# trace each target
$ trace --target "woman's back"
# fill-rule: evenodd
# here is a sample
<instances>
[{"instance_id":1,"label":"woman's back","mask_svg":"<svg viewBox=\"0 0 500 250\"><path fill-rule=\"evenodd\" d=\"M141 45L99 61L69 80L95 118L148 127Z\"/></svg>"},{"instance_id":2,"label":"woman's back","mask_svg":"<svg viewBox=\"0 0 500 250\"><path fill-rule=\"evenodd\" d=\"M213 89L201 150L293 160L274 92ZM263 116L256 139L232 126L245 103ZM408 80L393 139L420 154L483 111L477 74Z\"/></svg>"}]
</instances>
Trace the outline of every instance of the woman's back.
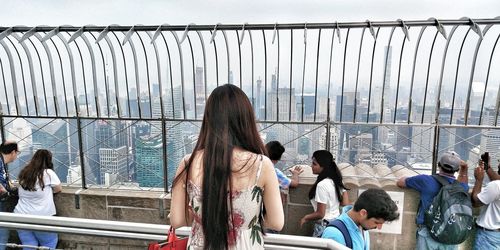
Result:
<instances>
[{"instance_id":1,"label":"woman's back","mask_svg":"<svg viewBox=\"0 0 500 250\"><path fill-rule=\"evenodd\" d=\"M233 155L232 167L233 171L232 186L232 194L229 196L232 201L233 210L232 215L229 219L230 230L228 234L228 244L230 248L237 249L259 249L263 248L263 241L261 231L261 226L259 220L263 199L263 193L262 182L259 183L264 157L250 152L235 149ZM202 185L203 173L201 161L203 153L199 153L193 161L191 171L190 179L187 184L187 188L189 199L189 208L193 214L192 233L190 239L190 246L195 249L202 249L204 245L204 237L201 222L202 218L201 214L202 202Z\"/></svg>"}]
</instances>

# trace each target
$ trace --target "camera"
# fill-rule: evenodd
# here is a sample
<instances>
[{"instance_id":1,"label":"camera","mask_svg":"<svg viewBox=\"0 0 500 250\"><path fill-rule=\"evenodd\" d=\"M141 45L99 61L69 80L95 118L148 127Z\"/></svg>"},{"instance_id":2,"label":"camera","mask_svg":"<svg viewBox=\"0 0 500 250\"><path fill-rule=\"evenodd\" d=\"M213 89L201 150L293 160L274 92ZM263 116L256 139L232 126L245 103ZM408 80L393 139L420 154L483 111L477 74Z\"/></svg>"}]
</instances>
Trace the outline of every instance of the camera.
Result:
<instances>
[{"instance_id":1,"label":"camera","mask_svg":"<svg viewBox=\"0 0 500 250\"><path fill-rule=\"evenodd\" d=\"M484 169L485 171L488 170L489 166L489 152L486 152L481 155L481 159L484 163Z\"/></svg>"}]
</instances>

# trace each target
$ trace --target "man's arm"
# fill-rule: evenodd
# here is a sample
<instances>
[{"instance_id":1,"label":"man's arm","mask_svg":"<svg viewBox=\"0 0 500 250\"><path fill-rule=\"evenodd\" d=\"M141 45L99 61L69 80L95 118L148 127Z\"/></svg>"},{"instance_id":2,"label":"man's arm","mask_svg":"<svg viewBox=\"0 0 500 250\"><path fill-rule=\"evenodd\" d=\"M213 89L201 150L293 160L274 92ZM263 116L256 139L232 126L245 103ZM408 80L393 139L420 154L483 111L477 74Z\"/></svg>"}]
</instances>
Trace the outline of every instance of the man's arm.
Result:
<instances>
[{"instance_id":1,"label":"man's arm","mask_svg":"<svg viewBox=\"0 0 500 250\"><path fill-rule=\"evenodd\" d=\"M457 181L468 184L468 166L466 162L465 161L461 161L461 162L458 175Z\"/></svg>"},{"instance_id":2,"label":"man's arm","mask_svg":"<svg viewBox=\"0 0 500 250\"><path fill-rule=\"evenodd\" d=\"M406 178L408 177L402 177L398 179L397 183L396 183L398 187L402 188L406 188Z\"/></svg>"},{"instance_id":3,"label":"man's arm","mask_svg":"<svg viewBox=\"0 0 500 250\"><path fill-rule=\"evenodd\" d=\"M474 174L475 180L476 180L473 188L471 197L472 203L474 207L478 207L484 205L480 200L479 201L478 195L481 191L484 177L484 171L483 164L484 163L480 162L478 167L475 169Z\"/></svg>"},{"instance_id":4,"label":"man's arm","mask_svg":"<svg viewBox=\"0 0 500 250\"><path fill-rule=\"evenodd\" d=\"M500 180L500 175L491 168L491 165L486 172L491 181L496 180Z\"/></svg>"},{"instance_id":5,"label":"man's arm","mask_svg":"<svg viewBox=\"0 0 500 250\"><path fill-rule=\"evenodd\" d=\"M299 184L299 175L304 171L300 166L296 166L295 168L291 170L292 176L291 181L289 187L294 188L298 186Z\"/></svg>"}]
</instances>

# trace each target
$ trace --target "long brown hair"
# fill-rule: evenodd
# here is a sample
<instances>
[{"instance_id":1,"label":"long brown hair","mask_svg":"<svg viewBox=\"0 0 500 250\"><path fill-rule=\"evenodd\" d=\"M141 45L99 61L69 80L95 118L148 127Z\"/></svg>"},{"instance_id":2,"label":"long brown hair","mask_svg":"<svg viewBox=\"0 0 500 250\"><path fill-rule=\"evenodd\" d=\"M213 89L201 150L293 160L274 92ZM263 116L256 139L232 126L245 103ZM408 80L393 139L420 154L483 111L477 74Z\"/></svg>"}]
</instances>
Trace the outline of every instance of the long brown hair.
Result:
<instances>
[{"instance_id":1,"label":"long brown hair","mask_svg":"<svg viewBox=\"0 0 500 250\"><path fill-rule=\"evenodd\" d=\"M44 173L46 169L53 169L52 156L51 152L45 149L40 149L35 152L32 158L29 162L21 171L18 178L19 182L23 189L30 191L36 191L36 184L38 180L40 188L44 189L45 184L43 180Z\"/></svg>"},{"instance_id":2,"label":"long brown hair","mask_svg":"<svg viewBox=\"0 0 500 250\"><path fill-rule=\"evenodd\" d=\"M202 216L202 226L204 234L204 249L228 249L228 233L233 220L229 220L233 210L231 198L228 200L228 192L232 193L232 172L231 165L234 146L238 146L245 150L258 154L266 154L266 149L259 135L252 107L248 98L242 90L232 84L225 84L214 89L207 101L201 128L197 143L182 173L175 178L173 183L174 187L183 179L187 182L189 178L190 169L197 152L203 150ZM187 198L185 208L187 214Z\"/></svg>"}]
</instances>

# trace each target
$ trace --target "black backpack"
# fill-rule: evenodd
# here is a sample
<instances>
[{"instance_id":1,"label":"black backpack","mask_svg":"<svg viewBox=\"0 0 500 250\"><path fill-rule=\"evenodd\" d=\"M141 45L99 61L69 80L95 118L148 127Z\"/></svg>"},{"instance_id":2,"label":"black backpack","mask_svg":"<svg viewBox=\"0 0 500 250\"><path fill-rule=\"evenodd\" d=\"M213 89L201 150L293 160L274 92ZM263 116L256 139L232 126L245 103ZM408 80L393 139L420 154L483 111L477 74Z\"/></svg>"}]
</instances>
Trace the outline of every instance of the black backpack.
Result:
<instances>
[{"instance_id":1,"label":"black backpack","mask_svg":"<svg viewBox=\"0 0 500 250\"><path fill-rule=\"evenodd\" d=\"M432 175L442 186L439 192L434 198L429 208L424 215L424 223L433 239L441 243L453 245L462 243L468 238L472 231L474 221L473 221L471 200L469 195L464 189L460 183L455 179L453 183L449 183L444 177L437 175Z\"/></svg>"}]
</instances>

